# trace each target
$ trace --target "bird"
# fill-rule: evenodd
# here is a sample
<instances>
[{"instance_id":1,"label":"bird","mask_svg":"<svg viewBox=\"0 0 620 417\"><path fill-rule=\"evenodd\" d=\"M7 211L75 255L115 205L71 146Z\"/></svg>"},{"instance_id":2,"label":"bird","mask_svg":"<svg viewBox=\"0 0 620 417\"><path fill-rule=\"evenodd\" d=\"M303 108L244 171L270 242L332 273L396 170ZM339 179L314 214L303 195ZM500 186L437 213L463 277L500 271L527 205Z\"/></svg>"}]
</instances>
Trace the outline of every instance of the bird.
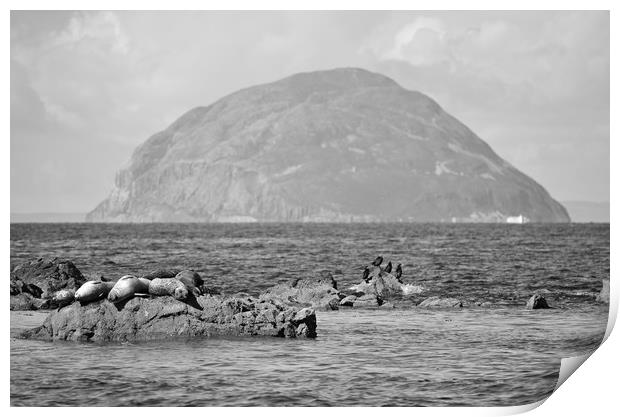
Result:
<instances>
[{"instance_id":1,"label":"bird","mask_svg":"<svg viewBox=\"0 0 620 417\"><path fill-rule=\"evenodd\" d=\"M402 267L400 263L396 266L395 276L399 282L402 275Z\"/></svg>"},{"instance_id":2,"label":"bird","mask_svg":"<svg viewBox=\"0 0 620 417\"><path fill-rule=\"evenodd\" d=\"M378 256L372 264L374 266L379 266L381 265L383 261L383 257L379 256Z\"/></svg>"},{"instance_id":3,"label":"bird","mask_svg":"<svg viewBox=\"0 0 620 417\"><path fill-rule=\"evenodd\" d=\"M392 268L392 264L390 260L384 270L387 273L391 273Z\"/></svg>"},{"instance_id":4,"label":"bird","mask_svg":"<svg viewBox=\"0 0 620 417\"><path fill-rule=\"evenodd\" d=\"M370 272L369 268L367 267L366 266L363 272L363 280L366 282L370 281L368 279Z\"/></svg>"}]
</instances>

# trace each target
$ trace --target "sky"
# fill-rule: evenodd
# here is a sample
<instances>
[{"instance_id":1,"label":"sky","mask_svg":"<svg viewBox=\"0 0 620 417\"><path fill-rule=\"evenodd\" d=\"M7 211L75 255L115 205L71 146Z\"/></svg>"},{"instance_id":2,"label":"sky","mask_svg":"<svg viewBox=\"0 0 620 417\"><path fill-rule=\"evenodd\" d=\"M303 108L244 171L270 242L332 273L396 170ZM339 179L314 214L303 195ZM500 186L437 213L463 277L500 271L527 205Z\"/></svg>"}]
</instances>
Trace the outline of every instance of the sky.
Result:
<instances>
[{"instance_id":1,"label":"sky","mask_svg":"<svg viewBox=\"0 0 620 417\"><path fill-rule=\"evenodd\" d=\"M206 105L243 87L274 81L294 73L341 67L360 67L387 75L404 87L427 94L489 144L503 158L542 184L556 200L608 201L610 189L610 136L609 132L610 66L609 12L432 12L179 12L12 12L11 19L10 81L11 85L11 212L86 212L92 210L112 189L115 173L128 162L135 147L194 107Z\"/></svg>"}]
</instances>

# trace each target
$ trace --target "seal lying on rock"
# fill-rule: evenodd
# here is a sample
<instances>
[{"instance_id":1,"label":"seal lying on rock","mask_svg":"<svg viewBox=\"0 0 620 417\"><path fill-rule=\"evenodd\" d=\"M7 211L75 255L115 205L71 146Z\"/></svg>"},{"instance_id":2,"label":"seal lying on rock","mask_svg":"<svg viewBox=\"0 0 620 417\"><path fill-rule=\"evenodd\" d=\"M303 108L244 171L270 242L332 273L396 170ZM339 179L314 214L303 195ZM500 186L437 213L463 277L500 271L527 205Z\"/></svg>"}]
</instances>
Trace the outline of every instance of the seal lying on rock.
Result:
<instances>
[{"instance_id":1,"label":"seal lying on rock","mask_svg":"<svg viewBox=\"0 0 620 417\"><path fill-rule=\"evenodd\" d=\"M149 280L142 278L138 278L132 275L125 275L118 280L108 294L108 300L113 303L118 303L133 297L136 293L149 294Z\"/></svg>"},{"instance_id":2,"label":"seal lying on rock","mask_svg":"<svg viewBox=\"0 0 620 417\"><path fill-rule=\"evenodd\" d=\"M192 294L197 297L197 296L201 295L201 289L204 283L204 281L198 273L194 271L190 270L183 270L176 275L175 278L183 283Z\"/></svg>"},{"instance_id":3,"label":"seal lying on rock","mask_svg":"<svg viewBox=\"0 0 620 417\"><path fill-rule=\"evenodd\" d=\"M147 278L145 279L151 280L157 278L174 278L180 271L177 269L167 270L169 269L158 269L150 272L142 276L142 278Z\"/></svg>"},{"instance_id":4,"label":"seal lying on rock","mask_svg":"<svg viewBox=\"0 0 620 417\"><path fill-rule=\"evenodd\" d=\"M151 280L148 287L148 293L150 294L159 296L170 295L179 300L183 300L187 299L189 292L187 287L184 283L179 280L175 278L156 278Z\"/></svg>"},{"instance_id":5,"label":"seal lying on rock","mask_svg":"<svg viewBox=\"0 0 620 417\"><path fill-rule=\"evenodd\" d=\"M58 309L70 304L75 300L75 294L73 290L66 289L56 292L52 300L58 305Z\"/></svg>"},{"instance_id":6,"label":"seal lying on rock","mask_svg":"<svg viewBox=\"0 0 620 417\"><path fill-rule=\"evenodd\" d=\"M115 284L114 282L87 281L75 292L74 298L81 303L84 304L106 297Z\"/></svg>"}]
</instances>

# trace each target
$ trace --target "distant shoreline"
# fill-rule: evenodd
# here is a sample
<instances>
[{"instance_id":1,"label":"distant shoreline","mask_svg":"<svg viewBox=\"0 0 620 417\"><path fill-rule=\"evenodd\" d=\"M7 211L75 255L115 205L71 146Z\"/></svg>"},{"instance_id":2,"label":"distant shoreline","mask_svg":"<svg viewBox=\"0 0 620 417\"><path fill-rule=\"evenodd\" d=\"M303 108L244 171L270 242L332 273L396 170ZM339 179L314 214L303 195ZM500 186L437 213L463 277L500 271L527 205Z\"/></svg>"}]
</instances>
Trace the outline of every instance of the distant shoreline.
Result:
<instances>
[{"instance_id":1,"label":"distant shoreline","mask_svg":"<svg viewBox=\"0 0 620 417\"><path fill-rule=\"evenodd\" d=\"M504 225L514 227L527 227L527 225L556 225L579 224L609 224L609 221L589 221L557 222L533 222L525 224L515 224L496 222L463 222L459 223L445 222L398 222L394 221L376 222L274 222L256 222L252 223L242 222L97 222L75 221L15 221L11 220L10 224L79 224L102 225L151 225L156 224L167 225L171 224L190 225L276 225L280 224L303 225L328 225L332 224L343 225L402 224L404 225L415 224L423 225L426 224L449 225Z\"/></svg>"},{"instance_id":2,"label":"distant shoreline","mask_svg":"<svg viewBox=\"0 0 620 417\"><path fill-rule=\"evenodd\" d=\"M571 219L571 223L610 223L610 202L569 201L560 202L568 211ZM10 213L10 224L27 223L85 223L87 213L64 213L41 212L37 213ZM192 223L201 224L210 222L147 222L150 223ZM103 222L107 224L119 223L128 224L142 224L142 222ZM238 222L233 221L220 223L243 224L248 223L241 221ZM441 222L401 222L404 223L435 223L442 224ZM260 223L288 223L286 222L257 222ZM392 222L377 222L380 223L400 223L396 221ZM373 222L361 222L350 222L353 223L375 223ZM484 224L493 224L493 222L480 222ZM348 223L346 222L324 222L327 223ZM322 222L309 222L312 223L324 223ZM292 222L301 224L304 222Z\"/></svg>"}]
</instances>

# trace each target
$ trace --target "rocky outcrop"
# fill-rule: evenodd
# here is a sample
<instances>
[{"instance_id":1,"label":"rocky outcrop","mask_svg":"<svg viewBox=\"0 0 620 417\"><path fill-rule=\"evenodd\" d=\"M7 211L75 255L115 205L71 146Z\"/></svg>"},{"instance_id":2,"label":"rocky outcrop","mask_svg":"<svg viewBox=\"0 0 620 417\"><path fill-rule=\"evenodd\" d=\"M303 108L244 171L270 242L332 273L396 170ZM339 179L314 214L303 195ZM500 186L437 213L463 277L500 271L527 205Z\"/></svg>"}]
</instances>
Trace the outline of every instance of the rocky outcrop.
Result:
<instances>
[{"instance_id":1,"label":"rocky outcrop","mask_svg":"<svg viewBox=\"0 0 620 417\"><path fill-rule=\"evenodd\" d=\"M179 301L169 296L150 298L133 298L121 305L111 303L105 300L99 301L82 306L77 302L49 314L42 326L22 332L21 337L30 339L104 342L117 341L138 341L176 338L222 336L272 336L293 338L298 337L316 337L316 316L314 310L310 308L297 309L289 307L277 302L252 298L225 298L207 295L198 297L187 303Z\"/></svg>"},{"instance_id":2,"label":"rocky outcrop","mask_svg":"<svg viewBox=\"0 0 620 417\"><path fill-rule=\"evenodd\" d=\"M545 298L542 294L537 293L537 294L532 295L526 304L526 309L549 309L550 307L547 302Z\"/></svg>"},{"instance_id":3,"label":"rocky outcrop","mask_svg":"<svg viewBox=\"0 0 620 417\"><path fill-rule=\"evenodd\" d=\"M299 279L289 283L279 284L271 288L259 297L262 299L275 299L285 303L295 305L306 304L318 309L327 310L337 310L344 295L337 289L337 284L332 275L329 271L318 271L316 277L312 278Z\"/></svg>"},{"instance_id":4,"label":"rocky outcrop","mask_svg":"<svg viewBox=\"0 0 620 417\"><path fill-rule=\"evenodd\" d=\"M405 89L388 77L357 68L340 68L331 70L297 74L275 82L243 89L206 106L192 109L162 131L153 135L136 149L126 167L117 173L112 193L86 217L87 221L132 222L224 222L287 221L307 222L438 221L505 222L508 217L522 215L534 222L568 222L569 217L565 209L540 185L497 155L485 142L426 95Z\"/></svg>"},{"instance_id":5,"label":"rocky outcrop","mask_svg":"<svg viewBox=\"0 0 620 417\"><path fill-rule=\"evenodd\" d=\"M601 303L608 304L610 303L610 280L608 279L603 279L602 282L602 287L600 293L596 296L596 301Z\"/></svg>"},{"instance_id":6,"label":"rocky outcrop","mask_svg":"<svg viewBox=\"0 0 620 417\"><path fill-rule=\"evenodd\" d=\"M38 260L17 265L11 272L10 280L11 309L29 309L52 308L56 306L53 300L54 295L59 291L65 289L74 290L80 287L86 279L72 261L58 258L48 259L39 258Z\"/></svg>"},{"instance_id":7,"label":"rocky outcrop","mask_svg":"<svg viewBox=\"0 0 620 417\"><path fill-rule=\"evenodd\" d=\"M403 295L403 284L391 273L387 272L379 266L373 266L368 269L370 270L367 282L363 280L354 287L356 291L377 296L385 300L397 296Z\"/></svg>"},{"instance_id":8,"label":"rocky outcrop","mask_svg":"<svg viewBox=\"0 0 620 417\"><path fill-rule=\"evenodd\" d=\"M441 298L437 296L433 296L427 298L420 303L417 307L428 308L462 308L464 303L460 300L455 298Z\"/></svg>"}]
</instances>

